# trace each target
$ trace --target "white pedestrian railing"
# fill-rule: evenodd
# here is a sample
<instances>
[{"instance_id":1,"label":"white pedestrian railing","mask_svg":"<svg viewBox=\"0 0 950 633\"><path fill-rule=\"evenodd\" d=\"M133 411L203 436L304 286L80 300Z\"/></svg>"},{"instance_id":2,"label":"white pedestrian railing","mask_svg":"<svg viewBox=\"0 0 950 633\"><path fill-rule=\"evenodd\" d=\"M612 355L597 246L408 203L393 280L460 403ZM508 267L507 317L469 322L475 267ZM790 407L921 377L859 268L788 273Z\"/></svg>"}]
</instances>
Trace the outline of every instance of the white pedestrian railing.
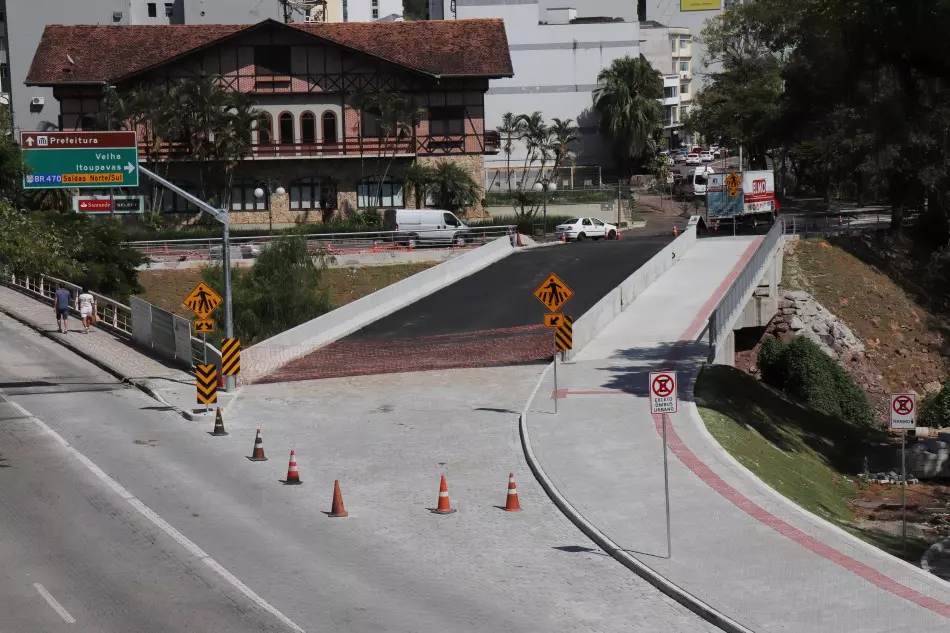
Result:
<instances>
[{"instance_id":1,"label":"white pedestrian railing","mask_svg":"<svg viewBox=\"0 0 950 633\"><path fill-rule=\"evenodd\" d=\"M779 216L755 251L752 257L710 315L706 330L709 342L709 361L713 362L719 345L723 339L723 335L738 310L743 308L754 290L776 248L780 246L785 230L784 218Z\"/></svg>"},{"instance_id":2,"label":"white pedestrian railing","mask_svg":"<svg viewBox=\"0 0 950 633\"><path fill-rule=\"evenodd\" d=\"M4 273L2 281L5 285L16 288L48 303L52 307L55 294L60 285L69 290L71 297L71 311L77 315L79 314L78 296L82 290L81 286L58 278L45 275L18 275L11 273ZM96 325L137 343L133 334L133 315L132 308L101 294L90 292L95 299L96 312L99 318ZM191 336L189 331L192 364L204 363L206 358L210 362L219 362L220 353L211 343L207 344L207 350L201 339ZM153 348L154 343L142 346Z\"/></svg>"}]
</instances>

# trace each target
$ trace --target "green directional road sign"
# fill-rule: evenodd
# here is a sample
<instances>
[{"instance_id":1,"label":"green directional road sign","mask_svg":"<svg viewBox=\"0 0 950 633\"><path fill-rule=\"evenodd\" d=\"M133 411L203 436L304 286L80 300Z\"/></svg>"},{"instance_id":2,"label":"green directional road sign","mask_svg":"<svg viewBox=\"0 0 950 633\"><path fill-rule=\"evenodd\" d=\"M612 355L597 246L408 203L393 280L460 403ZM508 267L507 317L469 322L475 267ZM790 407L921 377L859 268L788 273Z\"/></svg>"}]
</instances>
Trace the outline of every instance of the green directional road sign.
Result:
<instances>
[{"instance_id":1,"label":"green directional road sign","mask_svg":"<svg viewBox=\"0 0 950 633\"><path fill-rule=\"evenodd\" d=\"M29 171L24 180L24 189L63 188L113 188L138 186L138 159L135 133L127 131L111 132L21 132L21 145Z\"/></svg>"}]
</instances>

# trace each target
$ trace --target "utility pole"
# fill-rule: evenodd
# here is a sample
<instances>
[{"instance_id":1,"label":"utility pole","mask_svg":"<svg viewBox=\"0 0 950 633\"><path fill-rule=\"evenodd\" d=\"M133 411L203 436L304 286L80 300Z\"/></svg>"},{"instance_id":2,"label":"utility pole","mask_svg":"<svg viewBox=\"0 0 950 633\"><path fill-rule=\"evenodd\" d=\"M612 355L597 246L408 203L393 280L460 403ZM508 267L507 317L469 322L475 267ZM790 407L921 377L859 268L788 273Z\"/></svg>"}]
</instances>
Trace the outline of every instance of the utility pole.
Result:
<instances>
[{"instance_id":1,"label":"utility pole","mask_svg":"<svg viewBox=\"0 0 950 633\"><path fill-rule=\"evenodd\" d=\"M203 211L208 213L223 225L222 253L223 257L224 279L225 337L230 338L234 337L233 324L232 297L230 255L229 214L226 209L218 209L200 199L147 169L139 164L139 171L161 185L174 192ZM235 376L226 376L225 391L230 392L235 389Z\"/></svg>"}]
</instances>

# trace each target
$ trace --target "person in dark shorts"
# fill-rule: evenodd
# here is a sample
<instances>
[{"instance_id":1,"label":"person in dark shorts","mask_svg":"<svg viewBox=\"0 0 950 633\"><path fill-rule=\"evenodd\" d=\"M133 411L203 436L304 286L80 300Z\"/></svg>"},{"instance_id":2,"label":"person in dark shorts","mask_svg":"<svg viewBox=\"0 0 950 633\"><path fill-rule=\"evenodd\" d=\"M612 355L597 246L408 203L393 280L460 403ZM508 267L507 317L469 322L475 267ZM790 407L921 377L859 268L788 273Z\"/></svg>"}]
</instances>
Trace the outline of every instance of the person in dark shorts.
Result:
<instances>
[{"instance_id":1,"label":"person in dark shorts","mask_svg":"<svg viewBox=\"0 0 950 633\"><path fill-rule=\"evenodd\" d=\"M70 292L64 286L64 284L60 283L54 295L54 309L60 333L64 334L68 332L68 318L71 296Z\"/></svg>"}]
</instances>

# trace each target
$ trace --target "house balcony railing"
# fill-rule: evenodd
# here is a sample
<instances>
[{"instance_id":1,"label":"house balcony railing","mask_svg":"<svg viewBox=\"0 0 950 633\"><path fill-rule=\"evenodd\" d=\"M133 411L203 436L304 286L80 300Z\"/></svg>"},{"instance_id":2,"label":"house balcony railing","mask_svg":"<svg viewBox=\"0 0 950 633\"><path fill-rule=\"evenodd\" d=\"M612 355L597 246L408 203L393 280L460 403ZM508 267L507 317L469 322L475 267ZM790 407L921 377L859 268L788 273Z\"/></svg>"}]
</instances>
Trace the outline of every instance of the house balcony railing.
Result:
<instances>
[{"instance_id":1,"label":"house balcony railing","mask_svg":"<svg viewBox=\"0 0 950 633\"><path fill-rule=\"evenodd\" d=\"M448 135L444 136L422 136L404 139L380 139L376 138L352 139L335 142L253 143L246 159L334 158L368 156L384 156L413 157L420 154L432 154L439 155L471 153L469 140L479 135ZM189 142L168 142L162 144L153 157L162 160L189 160L195 157ZM479 144L485 154L497 153L500 148L500 135L496 132L485 132L484 142ZM139 156L145 158L149 156L149 147L147 143L139 143Z\"/></svg>"}]
</instances>

